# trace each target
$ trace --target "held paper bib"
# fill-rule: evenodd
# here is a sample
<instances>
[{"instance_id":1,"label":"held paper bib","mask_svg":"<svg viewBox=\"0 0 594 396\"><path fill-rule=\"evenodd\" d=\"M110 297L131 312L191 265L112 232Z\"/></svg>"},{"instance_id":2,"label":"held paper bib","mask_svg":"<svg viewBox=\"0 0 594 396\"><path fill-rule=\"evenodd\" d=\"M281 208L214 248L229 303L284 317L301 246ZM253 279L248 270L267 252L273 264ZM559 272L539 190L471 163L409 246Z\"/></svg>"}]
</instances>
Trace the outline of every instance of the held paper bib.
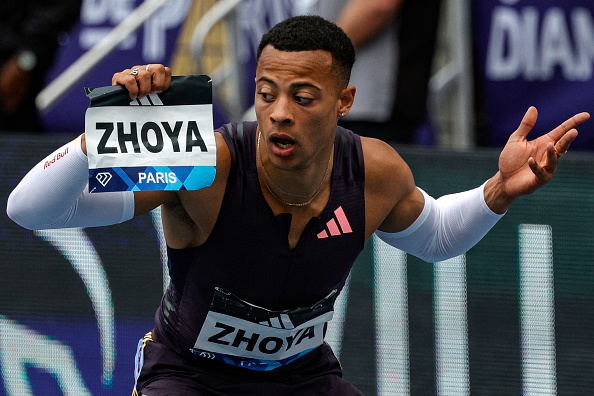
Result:
<instances>
[{"instance_id":1,"label":"held paper bib","mask_svg":"<svg viewBox=\"0 0 594 396\"><path fill-rule=\"evenodd\" d=\"M172 77L172 83L168 90L158 94L152 94L140 100L130 101L127 91L119 85L86 90L91 102L85 116L85 133L89 167L89 189L91 193L119 191L168 190L197 190L212 184L216 171L216 143L213 129L211 80L207 75Z\"/></svg>"}]
</instances>

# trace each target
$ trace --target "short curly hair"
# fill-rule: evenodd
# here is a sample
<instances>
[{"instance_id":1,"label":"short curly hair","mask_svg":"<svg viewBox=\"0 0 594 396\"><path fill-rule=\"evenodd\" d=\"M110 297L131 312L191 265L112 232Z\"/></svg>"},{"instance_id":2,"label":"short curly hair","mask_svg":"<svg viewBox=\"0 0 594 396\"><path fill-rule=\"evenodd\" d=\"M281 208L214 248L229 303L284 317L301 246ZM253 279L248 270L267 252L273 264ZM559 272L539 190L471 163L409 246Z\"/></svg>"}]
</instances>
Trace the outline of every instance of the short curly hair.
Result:
<instances>
[{"instance_id":1,"label":"short curly hair","mask_svg":"<svg viewBox=\"0 0 594 396\"><path fill-rule=\"evenodd\" d=\"M321 17L312 15L302 15L289 18L273 26L270 31L263 35L257 50L256 64L259 60L262 51L268 44L278 50L292 52L323 50L331 53L333 60L333 67L337 67L341 85L346 86L350 79L351 70L355 61L355 49L353 43L343 30L335 24Z\"/></svg>"}]
</instances>

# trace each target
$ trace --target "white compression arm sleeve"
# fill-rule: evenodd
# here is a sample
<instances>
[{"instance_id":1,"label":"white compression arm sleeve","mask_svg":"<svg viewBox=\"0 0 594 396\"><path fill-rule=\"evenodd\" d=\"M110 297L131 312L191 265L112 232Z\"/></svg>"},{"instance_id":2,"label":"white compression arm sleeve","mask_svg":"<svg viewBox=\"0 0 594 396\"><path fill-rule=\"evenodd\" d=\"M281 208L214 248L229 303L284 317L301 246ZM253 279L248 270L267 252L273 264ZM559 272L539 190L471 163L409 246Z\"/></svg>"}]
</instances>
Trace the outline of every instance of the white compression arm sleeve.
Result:
<instances>
[{"instance_id":1,"label":"white compression arm sleeve","mask_svg":"<svg viewBox=\"0 0 594 396\"><path fill-rule=\"evenodd\" d=\"M80 137L52 153L39 163L26 175L9 196L7 206L7 215L18 224L27 229L42 229L101 226L119 223L132 218L134 213L134 195L132 191L102 193L92 194L88 193L88 159L82 151Z\"/></svg>"},{"instance_id":2,"label":"white compression arm sleeve","mask_svg":"<svg viewBox=\"0 0 594 396\"><path fill-rule=\"evenodd\" d=\"M376 235L381 239L392 246L432 263L445 260L462 254L479 242L503 215L495 214L487 205L484 198L484 185L468 191L444 196L436 200L422 190L425 200L424 209L415 222L409 227L401 232L391 233L376 231Z\"/></svg>"}]
</instances>

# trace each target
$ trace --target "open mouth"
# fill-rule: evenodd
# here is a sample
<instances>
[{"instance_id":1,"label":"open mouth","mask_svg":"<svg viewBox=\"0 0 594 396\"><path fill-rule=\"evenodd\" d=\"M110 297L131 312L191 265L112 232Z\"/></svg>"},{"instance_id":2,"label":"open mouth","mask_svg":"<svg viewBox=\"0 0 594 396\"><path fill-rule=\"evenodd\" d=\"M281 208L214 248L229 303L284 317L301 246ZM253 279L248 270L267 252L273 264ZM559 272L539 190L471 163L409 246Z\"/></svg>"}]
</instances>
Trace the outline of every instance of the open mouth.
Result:
<instances>
[{"instance_id":1,"label":"open mouth","mask_svg":"<svg viewBox=\"0 0 594 396\"><path fill-rule=\"evenodd\" d=\"M295 143L292 140L284 138L273 138L272 141L276 146L282 149L287 149L291 147Z\"/></svg>"}]
</instances>

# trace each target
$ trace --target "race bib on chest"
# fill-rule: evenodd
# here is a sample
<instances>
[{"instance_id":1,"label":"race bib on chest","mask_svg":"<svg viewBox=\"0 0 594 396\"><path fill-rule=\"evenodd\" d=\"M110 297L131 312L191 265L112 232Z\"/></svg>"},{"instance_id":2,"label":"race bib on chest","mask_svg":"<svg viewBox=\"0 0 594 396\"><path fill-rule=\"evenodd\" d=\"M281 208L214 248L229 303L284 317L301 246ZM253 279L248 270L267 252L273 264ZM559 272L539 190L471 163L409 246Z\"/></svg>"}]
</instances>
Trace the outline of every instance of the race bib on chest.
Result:
<instances>
[{"instance_id":1,"label":"race bib on chest","mask_svg":"<svg viewBox=\"0 0 594 396\"><path fill-rule=\"evenodd\" d=\"M321 345L324 340L324 326L332 319L336 290L322 300L310 307L281 311L273 311L253 305L240 299L224 289L216 288L211 307L192 351L200 356L221 361L254 370L269 370L287 363Z\"/></svg>"},{"instance_id":2,"label":"race bib on chest","mask_svg":"<svg viewBox=\"0 0 594 396\"><path fill-rule=\"evenodd\" d=\"M168 90L158 94L152 94L140 100L130 101L127 91L121 85L86 90L91 102L85 116L85 133L89 167L89 189L91 193L119 191L166 190L197 190L212 184L216 171L216 143L214 134L212 110L212 87L209 76L194 76L172 77L172 83Z\"/></svg>"}]
</instances>

